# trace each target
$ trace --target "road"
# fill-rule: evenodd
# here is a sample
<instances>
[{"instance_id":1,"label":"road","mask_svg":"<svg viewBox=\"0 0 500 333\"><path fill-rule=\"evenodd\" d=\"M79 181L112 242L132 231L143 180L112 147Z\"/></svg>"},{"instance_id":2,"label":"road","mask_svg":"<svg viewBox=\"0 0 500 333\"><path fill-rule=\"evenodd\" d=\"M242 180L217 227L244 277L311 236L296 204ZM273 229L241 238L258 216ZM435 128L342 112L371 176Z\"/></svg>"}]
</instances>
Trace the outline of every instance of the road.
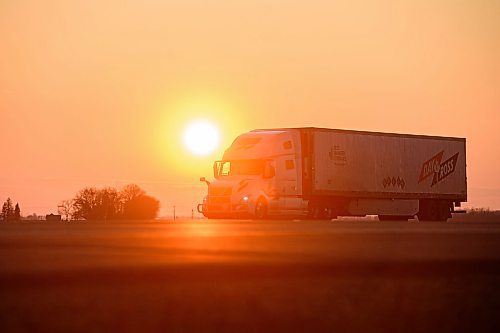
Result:
<instances>
[{"instance_id":1,"label":"road","mask_svg":"<svg viewBox=\"0 0 500 333\"><path fill-rule=\"evenodd\" d=\"M353 221L222 221L188 220L175 222L75 222L53 223L40 222L0 224L0 321L3 332L295 332L495 332L500 326L500 223L440 223Z\"/></svg>"}]
</instances>

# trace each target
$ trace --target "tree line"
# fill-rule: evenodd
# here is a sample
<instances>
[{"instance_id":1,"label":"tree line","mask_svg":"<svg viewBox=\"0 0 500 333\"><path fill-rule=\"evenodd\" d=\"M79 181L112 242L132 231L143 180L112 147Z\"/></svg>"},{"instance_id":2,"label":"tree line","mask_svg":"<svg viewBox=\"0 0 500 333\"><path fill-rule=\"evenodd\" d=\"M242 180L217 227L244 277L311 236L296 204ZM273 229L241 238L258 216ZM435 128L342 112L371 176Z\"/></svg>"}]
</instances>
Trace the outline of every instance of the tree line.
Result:
<instances>
[{"instance_id":1,"label":"tree line","mask_svg":"<svg viewBox=\"0 0 500 333\"><path fill-rule=\"evenodd\" d=\"M21 213L20 208L18 203L17 202L14 208L11 198L7 198L2 207L2 210L0 215L0 219L4 221L19 221L21 218Z\"/></svg>"},{"instance_id":2,"label":"tree line","mask_svg":"<svg viewBox=\"0 0 500 333\"><path fill-rule=\"evenodd\" d=\"M140 187L134 184L131 184L124 187L120 190L112 187L107 187L100 189L93 187L88 187L84 188L77 193L73 199L69 200L64 200L59 206L59 212L65 219L106 220L112 220L127 219L138 220L153 219L157 216L160 206L160 202L155 198L146 194Z\"/></svg>"}]
</instances>

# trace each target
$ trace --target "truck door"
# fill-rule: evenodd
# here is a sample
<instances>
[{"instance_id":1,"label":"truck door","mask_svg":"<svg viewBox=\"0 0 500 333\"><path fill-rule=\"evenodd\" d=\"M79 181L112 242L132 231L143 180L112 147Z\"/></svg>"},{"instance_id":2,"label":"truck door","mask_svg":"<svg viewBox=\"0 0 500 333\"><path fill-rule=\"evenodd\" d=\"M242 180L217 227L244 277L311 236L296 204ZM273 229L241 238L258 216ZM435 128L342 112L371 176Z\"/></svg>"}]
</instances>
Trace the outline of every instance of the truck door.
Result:
<instances>
[{"instance_id":1,"label":"truck door","mask_svg":"<svg viewBox=\"0 0 500 333\"><path fill-rule=\"evenodd\" d=\"M300 205L299 201L302 200L297 196L300 194L297 182L297 163L296 159L292 156L284 156L279 159L277 167L278 168L276 173L277 177L277 189L279 194L281 207L287 211L298 209Z\"/></svg>"}]
</instances>

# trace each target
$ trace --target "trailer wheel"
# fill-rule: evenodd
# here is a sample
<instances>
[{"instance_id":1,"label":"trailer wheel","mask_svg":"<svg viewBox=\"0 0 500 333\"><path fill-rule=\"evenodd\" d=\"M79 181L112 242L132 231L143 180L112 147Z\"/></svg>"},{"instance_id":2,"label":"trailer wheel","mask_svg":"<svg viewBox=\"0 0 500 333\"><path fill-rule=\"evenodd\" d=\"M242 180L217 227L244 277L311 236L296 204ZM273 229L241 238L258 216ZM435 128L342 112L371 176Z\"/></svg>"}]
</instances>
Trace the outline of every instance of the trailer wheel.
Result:
<instances>
[{"instance_id":1,"label":"trailer wheel","mask_svg":"<svg viewBox=\"0 0 500 333\"><path fill-rule=\"evenodd\" d=\"M435 200L431 200L429 203L428 208L428 220L433 221L438 221L439 219L439 215L438 204Z\"/></svg>"},{"instance_id":2,"label":"trailer wheel","mask_svg":"<svg viewBox=\"0 0 500 333\"><path fill-rule=\"evenodd\" d=\"M259 198L256 203L255 208L255 218L258 219L263 219L267 217L267 204L264 198Z\"/></svg>"},{"instance_id":3,"label":"trailer wheel","mask_svg":"<svg viewBox=\"0 0 500 333\"><path fill-rule=\"evenodd\" d=\"M426 201L422 201L420 205L420 209L418 215L419 221L439 221L440 217L439 215L439 211L438 202L435 200L430 200Z\"/></svg>"}]
</instances>

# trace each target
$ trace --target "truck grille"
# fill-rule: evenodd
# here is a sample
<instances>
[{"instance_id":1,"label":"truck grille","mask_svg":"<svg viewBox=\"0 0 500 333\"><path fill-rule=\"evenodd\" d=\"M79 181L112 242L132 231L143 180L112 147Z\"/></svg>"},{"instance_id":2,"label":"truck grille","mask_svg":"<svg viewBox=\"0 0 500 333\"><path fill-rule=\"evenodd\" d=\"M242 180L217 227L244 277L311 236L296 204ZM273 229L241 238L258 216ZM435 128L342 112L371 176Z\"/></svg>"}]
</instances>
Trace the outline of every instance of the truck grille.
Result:
<instances>
[{"instance_id":1,"label":"truck grille","mask_svg":"<svg viewBox=\"0 0 500 333\"><path fill-rule=\"evenodd\" d=\"M221 196L217 197L209 197L209 202L214 204L225 203L230 203L230 197L228 196Z\"/></svg>"},{"instance_id":2,"label":"truck grille","mask_svg":"<svg viewBox=\"0 0 500 333\"><path fill-rule=\"evenodd\" d=\"M210 187L209 190L209 196L230 196L232 192L232 188L230 187Z\"/></svg>"}]
</instances>

